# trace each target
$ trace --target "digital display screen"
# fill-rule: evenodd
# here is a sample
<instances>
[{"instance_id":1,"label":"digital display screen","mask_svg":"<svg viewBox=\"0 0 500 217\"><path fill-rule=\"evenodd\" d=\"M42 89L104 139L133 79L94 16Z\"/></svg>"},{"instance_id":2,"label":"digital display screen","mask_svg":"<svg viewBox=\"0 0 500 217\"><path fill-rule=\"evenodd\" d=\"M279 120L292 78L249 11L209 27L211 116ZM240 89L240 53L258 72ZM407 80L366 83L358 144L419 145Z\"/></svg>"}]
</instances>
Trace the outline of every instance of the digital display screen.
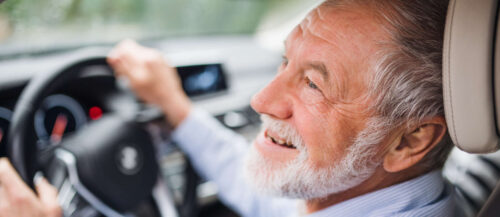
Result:
<instances>
[{"instance_id":1,"label":"digital display screen","mask_svg":"<svg viewBox=\"0 0 500 217\"><path fill-rule=\"evenodd\" d=\"M204 65L197 65L176 67L181 79L183 88L188 96L197 96L222 91L227 89L227 85L224 71L221 64L208 64Z\"/></svg>"}]
</instances>

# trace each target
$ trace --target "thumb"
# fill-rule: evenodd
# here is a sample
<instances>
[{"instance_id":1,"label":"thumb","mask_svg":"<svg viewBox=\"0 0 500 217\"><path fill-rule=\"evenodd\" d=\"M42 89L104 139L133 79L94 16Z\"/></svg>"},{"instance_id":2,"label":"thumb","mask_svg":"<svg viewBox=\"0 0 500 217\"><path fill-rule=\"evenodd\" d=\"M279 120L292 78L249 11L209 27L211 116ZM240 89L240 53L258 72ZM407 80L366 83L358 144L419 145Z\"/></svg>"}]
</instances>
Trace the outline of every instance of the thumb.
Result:
<instances>
[{"instance_id":1,"label":"thumb","mask_svg":"<svg viewBox=\"0 0 500 217\"><path fill-rule=\"evenodd\" d=\"M61 216L62 211L58 202L58 194L57 189L53 186L39 173L38 172L35 176L35 184L38 195L40 202L44 205L45 209L49 215L47 216Z\"/></svg>"}]
</instances>

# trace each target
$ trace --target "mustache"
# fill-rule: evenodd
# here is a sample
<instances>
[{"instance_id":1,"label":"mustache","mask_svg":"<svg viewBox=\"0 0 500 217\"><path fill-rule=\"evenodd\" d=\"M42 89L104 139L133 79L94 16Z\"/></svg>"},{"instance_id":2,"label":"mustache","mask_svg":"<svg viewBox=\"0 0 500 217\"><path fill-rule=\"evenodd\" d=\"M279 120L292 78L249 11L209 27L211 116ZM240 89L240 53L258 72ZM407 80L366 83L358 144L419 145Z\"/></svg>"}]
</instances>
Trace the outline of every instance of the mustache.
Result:
<instances>
[{"instance_id":1,"label":"mustache","mask_svg":"<svg viewBox=\"0 0 500 217\"><path fill-rule=\"evenodd\" d=\"M298 132L295 127L284 121L278 120L275 119L270 116L265 114L261 114L260 118L262 122L261 128L263 132L265 130L271 131L287 141L291 142L297 149L301 150L305 150L305 143L301 136Z\"/></svg>"}]
</instances>

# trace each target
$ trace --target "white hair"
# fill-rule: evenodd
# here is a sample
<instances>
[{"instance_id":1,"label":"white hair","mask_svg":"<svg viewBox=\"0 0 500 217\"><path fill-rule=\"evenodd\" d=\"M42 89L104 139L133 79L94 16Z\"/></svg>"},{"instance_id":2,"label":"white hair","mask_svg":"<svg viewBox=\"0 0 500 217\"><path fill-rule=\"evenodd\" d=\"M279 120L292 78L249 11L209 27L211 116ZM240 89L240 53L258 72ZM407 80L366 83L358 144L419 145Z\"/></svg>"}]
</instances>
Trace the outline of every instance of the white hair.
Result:
<instances>
[{"instance_id":1,"label":"white hair","mask_svg":"<svg viewBox=\"0 0 500 217\"><path fill-rule=\"evenodd\" d=\"M375 112L379 119L384 122L378 125L398 127L415 127L427 118L439 116L444 117L444 108L442 84L442 53L446 15L449 0L326 0L325 6L349 8L354 10L358 7L369 8L374 16L383 24L383 28L390 37L390 41L379 41L380 50L376 55L378 59L373 67L372 76L369 80L369 92L366 98L375 101L369 109ZM453 145L447 133L439 145L428 153L421 164L429 169L442 167Z\"/></svg>"}]
</instances>

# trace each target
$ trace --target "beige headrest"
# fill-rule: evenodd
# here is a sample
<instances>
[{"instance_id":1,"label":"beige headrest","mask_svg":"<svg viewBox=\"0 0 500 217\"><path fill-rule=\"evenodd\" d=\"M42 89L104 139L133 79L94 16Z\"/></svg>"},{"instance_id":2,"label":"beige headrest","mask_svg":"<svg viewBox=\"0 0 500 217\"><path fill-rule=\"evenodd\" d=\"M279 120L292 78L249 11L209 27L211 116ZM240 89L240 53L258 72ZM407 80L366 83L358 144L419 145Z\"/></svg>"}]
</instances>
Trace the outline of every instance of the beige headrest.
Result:
<instances>
[{"instance_id":1,"label":"beige headrest","mask_svg":"<svg viewBox=\"0 0 500 217\"><path fill-rule=\"evenodd\" d=\"M495 45L497 11L498 7L498 0L451 0L448 11L444 42L443 61L443 83L445 110L446 119L450 135L454 143L462 150L473 153L483 153L492 152L498 149L499 136L498 126L500 126L495 114L500 114L500 104L495 105L495 101L500 103L500 66L494 67L494 60L500 64L500 55L493 55L500 51Z\"/></svg>"}]
</instances>

